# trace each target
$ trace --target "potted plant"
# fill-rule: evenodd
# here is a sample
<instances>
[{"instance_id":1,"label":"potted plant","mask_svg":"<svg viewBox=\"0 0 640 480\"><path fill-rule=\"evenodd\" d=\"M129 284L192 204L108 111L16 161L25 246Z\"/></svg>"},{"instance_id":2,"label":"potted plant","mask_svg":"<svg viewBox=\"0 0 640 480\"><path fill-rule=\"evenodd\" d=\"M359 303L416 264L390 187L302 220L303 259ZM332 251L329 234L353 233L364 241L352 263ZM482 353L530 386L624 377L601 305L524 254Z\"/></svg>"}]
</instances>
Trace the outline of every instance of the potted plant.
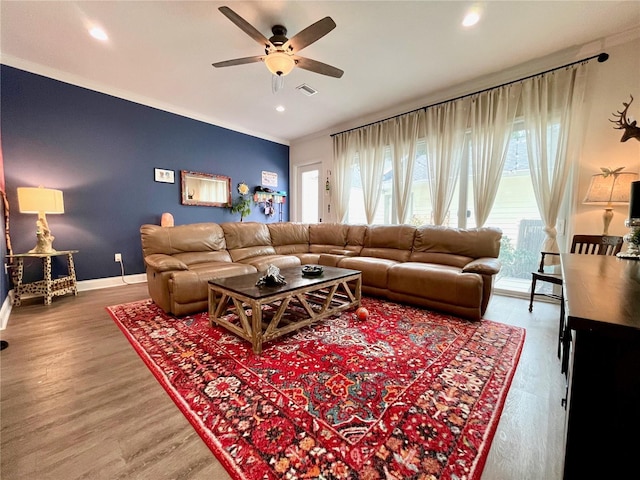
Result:
<instances>
[{"instance_id":1,"label":"potted plant","mask_svg":"<svg viewBox=\"0 0 640 480\"><path fill-rule=\"evenodd\" d=\"M249 215L251 212L251 199L249 193L249 189L248 185L244 182L240 182L237 186L237 190L239 195L236 199L232 204L230 208L231 213L235 214L238 213L240 214L240 221L242 222L244 217Z\"/></svg>"}]
</instances>

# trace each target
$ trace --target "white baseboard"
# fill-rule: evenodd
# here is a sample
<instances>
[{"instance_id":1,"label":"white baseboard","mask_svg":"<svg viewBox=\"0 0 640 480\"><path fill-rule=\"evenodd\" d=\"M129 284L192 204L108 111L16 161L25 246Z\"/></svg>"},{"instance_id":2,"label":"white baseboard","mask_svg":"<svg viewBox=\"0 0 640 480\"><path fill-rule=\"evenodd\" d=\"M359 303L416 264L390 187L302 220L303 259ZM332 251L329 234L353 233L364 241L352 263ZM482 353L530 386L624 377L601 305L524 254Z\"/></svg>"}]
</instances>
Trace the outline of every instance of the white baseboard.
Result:
<instances>
[{"instance_id":1,"label":"white baseboard","mask_svg":"<svg viewBox=\"0 0 640 480\"><path fill-rule=\"evenodd\" d=\"M146 283L146 274L134 274L136 275L131 275L112 277L80 281L77 283L78 291L85 291L106 288L128 284Z\"/></svg>"},{"instance_id":2,"label":"white baseboard","mask_svg":"<svg viewBox=\"0 0 640 480\"><path fill-rule=\"evenodd\" d=\"M10 291L4 301L0 310L0 330L4 330L7 326L12 307L13 291Z\"/></svg>"},{"instance_id":3,"label":"white baseboard","mask_svg":"<svg viewBox=\"0 0 640 480\"><path fill-rule=\"evenodd\" d=\"M77 282L77 287L79 292L112 287L128 284L146 283L146 274L136 274L134 275L130 275L87 280ZM6 329L12 308L13 294L13 290L10 290L0 309L0 330ZM26 294L23 298L28 298L31 296Z\"/></svg>"}]
</instances>

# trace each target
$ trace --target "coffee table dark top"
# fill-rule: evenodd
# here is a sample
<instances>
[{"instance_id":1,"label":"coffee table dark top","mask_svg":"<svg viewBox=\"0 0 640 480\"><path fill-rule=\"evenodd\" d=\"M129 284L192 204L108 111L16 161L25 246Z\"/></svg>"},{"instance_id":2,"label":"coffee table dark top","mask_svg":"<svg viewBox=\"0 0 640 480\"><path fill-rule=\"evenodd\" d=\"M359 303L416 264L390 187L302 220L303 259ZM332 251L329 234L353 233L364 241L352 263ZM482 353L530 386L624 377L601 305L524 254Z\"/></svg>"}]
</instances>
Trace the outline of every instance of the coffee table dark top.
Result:
<instances>
[{"instance_id":1,"label":"coffee table dark top","mask_svg":"<svg viewBox=\"0 0 640 480\"><path fill-rule=\"evenodd\" d=\"M291 291L310 286L320 285L324 283L330 282L361 273L361 271L327 266L323 266L323 273L318 276L304 276L302 273L302 267L294 267L281 269L280 273L285 279L287 283L284 285L266 286L255 286L256 282L266 273L262 272L248 274L225 278L213 279L207 283L222 287L226 289L253 299L259 299L282 293Z\"/></svg>"}]
</instances>

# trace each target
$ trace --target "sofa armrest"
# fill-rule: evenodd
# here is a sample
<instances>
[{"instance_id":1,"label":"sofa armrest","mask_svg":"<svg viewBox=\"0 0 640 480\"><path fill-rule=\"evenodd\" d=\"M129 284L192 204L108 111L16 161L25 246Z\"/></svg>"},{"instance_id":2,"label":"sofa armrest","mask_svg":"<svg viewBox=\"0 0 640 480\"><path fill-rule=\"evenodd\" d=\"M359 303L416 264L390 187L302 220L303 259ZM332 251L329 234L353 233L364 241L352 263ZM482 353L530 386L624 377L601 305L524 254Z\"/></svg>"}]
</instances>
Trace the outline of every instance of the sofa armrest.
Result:
<instances>
[{"instance_id":1,"label":"sofa armrest","mask_svg":"<svg viewBox=\"0 0 640 480\"><path fill-rule=\"evenodd\" d=\"M176 270L188 270L188 266L181 261L169 255L163 254L152 254L144 257L145 264L150 268L159 272L162 272Z\"/></svg>"},{"instance_id":2,"label":"sofa armrest","mask_svg":"<svg viewBox=\"0 0 640 480\"><path fill-rule=\"evenodd\" d=\"M501 267L501 262L497 258L487 257L483 257L472 261L466 265L463 269L463 273L475 273L489 275L495 275L500 271Z\"/></svg>"},{"instance_id":3,"label":"sofa armrest","mask_svg":"<svg viewBox=\"0 0 640 480\"><path fill-rule=\"evenodd\" d=\"M358 253L354 251L350 250L338 249L332 249L327 253L335 255L340 255L348 257L351 257L358 256Z\"/></svg>"}]
</instances>

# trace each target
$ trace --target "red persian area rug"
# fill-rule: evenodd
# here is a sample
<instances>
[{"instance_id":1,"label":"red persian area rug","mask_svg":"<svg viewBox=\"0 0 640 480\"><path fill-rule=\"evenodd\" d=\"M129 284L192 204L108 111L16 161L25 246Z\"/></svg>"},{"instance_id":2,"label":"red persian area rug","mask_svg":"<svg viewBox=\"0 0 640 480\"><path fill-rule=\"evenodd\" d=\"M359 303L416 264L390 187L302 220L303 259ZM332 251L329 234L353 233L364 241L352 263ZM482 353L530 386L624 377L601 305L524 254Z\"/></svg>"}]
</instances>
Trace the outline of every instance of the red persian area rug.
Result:
<instances>
[{"instance_id":1,"label":"red persian area rug","mask_svg":"<svg viewBox=\"0 0 640 480\"><path fill-rule=\"evenodd\" d=\"M479 479L520 356L525 334L523 329L485 320L474 322L377 299L363 298L361 303L371 312L367 321L360 321L352 310L265 344L263 354L254 354L249 343L222 328L209 326L207 312L180 318L168 317L150 299L106 308L143 360L234 479Z\"/></svg>"}]
</instances>

